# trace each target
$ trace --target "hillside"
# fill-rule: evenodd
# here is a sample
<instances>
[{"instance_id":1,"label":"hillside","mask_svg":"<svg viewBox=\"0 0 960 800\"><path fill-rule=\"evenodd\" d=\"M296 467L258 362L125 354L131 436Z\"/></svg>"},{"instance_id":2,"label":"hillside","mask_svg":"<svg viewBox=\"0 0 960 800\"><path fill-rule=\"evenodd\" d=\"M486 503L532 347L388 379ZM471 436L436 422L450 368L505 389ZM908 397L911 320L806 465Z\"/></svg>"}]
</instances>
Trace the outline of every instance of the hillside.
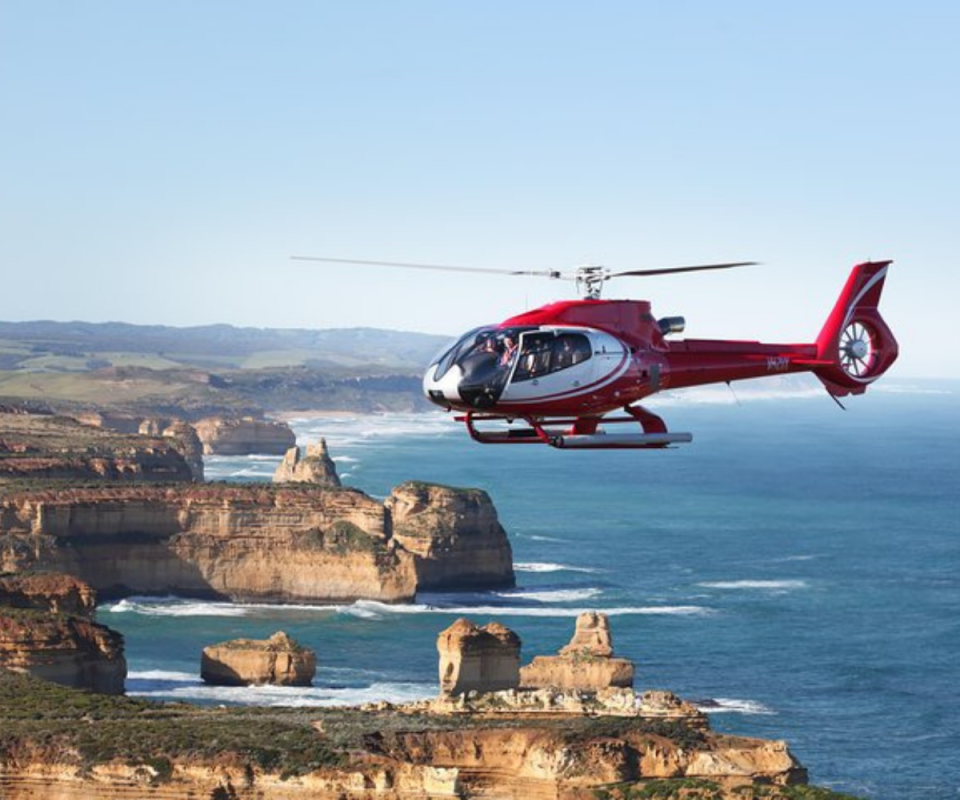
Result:
<instances>
[{"instance_id":1,"label":"hillside","mask_svg":"<svg viewBox=\"0 0 960 800\"><path fill-rule=\"evenodd\" d=\"M223 411L248 413L260 411L326 408L371 411L390 409L409 410L420 406L419 385L423 369L447 341L446 337L366 328L321 330L238 328L224 324L186 328L108 323L35 321L18 323L0 322L0 398L10 401L32 401L64 411L105 406L130 411L147 409L173 415L195 417Z\"/></svg>"}]
</instances>

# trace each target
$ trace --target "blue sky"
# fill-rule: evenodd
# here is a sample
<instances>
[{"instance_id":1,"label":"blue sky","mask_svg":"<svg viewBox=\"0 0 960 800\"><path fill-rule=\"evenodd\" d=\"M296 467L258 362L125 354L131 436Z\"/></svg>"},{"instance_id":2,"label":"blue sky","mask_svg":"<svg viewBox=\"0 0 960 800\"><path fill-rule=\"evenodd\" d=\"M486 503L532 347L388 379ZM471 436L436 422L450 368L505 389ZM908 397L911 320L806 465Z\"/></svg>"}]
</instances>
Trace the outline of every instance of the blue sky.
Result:
<instances>
[{"instance_id":1,"label":"blue sky","mask_svg":"<svg viewBox=\"0 0 960 800\"><path fill-rule=\"evenodd\" d=\"M764 265L733 272L618 282L605 295L650 298L658 315L686 315L689 335L789 341L812 340L853 263L870 258L894 258L882 309L902 344L898 375L960 377L957 252L960 211L960 5L952 3L574 2L316 2L5 0L0 6L0 319L117 320L184 325L220 322L259 326L336 327L366 325L451 334L571 294L565 282L333 267L288 260L294 254L528 268L566 268L588 260L621 269L728 260L759 260Z\"/></svg>"}]
</instances>

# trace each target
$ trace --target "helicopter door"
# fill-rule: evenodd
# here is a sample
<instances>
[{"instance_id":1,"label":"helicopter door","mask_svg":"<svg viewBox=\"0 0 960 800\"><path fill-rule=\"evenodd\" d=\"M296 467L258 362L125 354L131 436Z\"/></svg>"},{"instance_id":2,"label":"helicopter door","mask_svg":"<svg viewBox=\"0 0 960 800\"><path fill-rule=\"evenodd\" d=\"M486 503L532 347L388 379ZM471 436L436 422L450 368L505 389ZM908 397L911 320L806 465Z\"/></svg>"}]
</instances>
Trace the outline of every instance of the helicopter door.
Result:
<instances>
[{"instance_id":1,"label":"helicopter door","mask_svg":"<svg viewBox=\"0 0 960 800\"><path fill-rule=\"evenodd\" d=\"M522 334L519 347L519 354L508 384L500 398L502 402L531 400L558 395L575 395L580 387L591 384L594 379L595 363L590 335L586 332L559 329L526 332Z\"/></svg>"}]
</instances>

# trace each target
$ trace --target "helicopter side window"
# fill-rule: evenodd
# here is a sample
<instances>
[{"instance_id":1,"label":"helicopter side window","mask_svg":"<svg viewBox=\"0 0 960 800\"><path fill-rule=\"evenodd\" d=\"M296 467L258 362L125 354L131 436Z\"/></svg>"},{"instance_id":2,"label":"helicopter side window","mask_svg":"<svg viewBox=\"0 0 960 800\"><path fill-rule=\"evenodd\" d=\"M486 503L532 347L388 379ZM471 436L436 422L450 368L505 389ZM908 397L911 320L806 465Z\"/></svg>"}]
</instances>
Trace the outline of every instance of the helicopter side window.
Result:
<instances>
[{"instance_id":1,"label":"helicopter side window","mask_svg":"<svg viewBox=\"0 0 960 800\"><path fill-rule=\"evenodd\" d=\"M588 338L582 334L569 334L539 333L524 336L519 362L513 378L515 382L530 380L574 366L590 358L592 352Z\"/></svg>"}]
</instances>

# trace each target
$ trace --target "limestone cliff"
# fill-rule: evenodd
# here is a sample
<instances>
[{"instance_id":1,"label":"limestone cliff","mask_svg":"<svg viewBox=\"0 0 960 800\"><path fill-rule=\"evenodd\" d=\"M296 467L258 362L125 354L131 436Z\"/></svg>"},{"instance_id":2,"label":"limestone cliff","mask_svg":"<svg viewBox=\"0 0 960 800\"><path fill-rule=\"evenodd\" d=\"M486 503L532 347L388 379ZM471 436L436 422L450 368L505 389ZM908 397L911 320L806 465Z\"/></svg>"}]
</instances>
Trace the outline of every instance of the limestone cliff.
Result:
<instances>
[{"instance_id":1,"label":"limestone cliff","mask_svg":"<svg viewBox=\"0 0 960 800\"><path fill-rule=\"evenodd\" d=\"M0 574L0 605L12 608L28 608L48 611L54 613L88 617L92 616L95 608L96 596L92 587L73 576L57 573L27 573L23 574Z\"/></svg>"},{"instance_id":2,"label":"limestone cliff","mask_svg":"<svg viewBox=\"0 0 960 800\"><path fill-rule=\"evenodd\" d=\"M295 435L286 423L263 420L248 416L239 418L207 417L193 424L202 443L205 454L235 455L262 454L282 455L291 447L295 445Z\"/></svg>"},{"instance_id":3,"label":"limestone cliff","mask_svg":"<svg viewBox=\"0 0 960 800\"><path fill-rule=\"evenodd\" d=\"M0 666L14 671L23 672L70 687L110 694L123 694L126 671L122 636L106 627L83 618L41 611L0 607Z\"/></svg>"},{"instance_id":4,"label":"limestone cliff","mask_svg":"<svg viewBox=\"0 0 960 800\"><path fill-rule=\"evenodd\" d=\"M393 538L407 550L420 556L417 562L418 584L421 589L435 589L504 586L513 586L512 551L493 504L486 492L478 489L461 489L419 482L407 482L393 489L386 502L391 515Z\"/></svg>"},{"instance_id":5,"label":"limestone cliff","mask_svg":"<svg viewBox=\"0 0 960 800\"><path fill-rule=\"evenodd\" d=\"M418 798L502 798L506 800L577 800L604 796L712 798L783 800L787 797L812 796L828 800L830 793L785 794L777 787L806 781L806 773L783 742L734 737L687 725L682 719L595 716L576 713L532 715L501 709L479 714L448 715L404 708L356 709L236 709L163 706L125 698L95 697L78 701L71 691L0 672L0 793L11 800L43 797L160 798L221 798L395 800Z\"/></svg>"},{"instance_id":6,"label":"limestone cliff","mask_svg":"<svg viewBox=\"0 0 960 800\"><path fill-rule=\"evenodd\" d=\"M455 583L458 563L468 585L481 582L470 559L477 550L492 552L501 569L482 572L492 586L513 583L509 544L500 525L470 531L462 520L455 538L435 518L433 532L425 521L419 526L415 550L407 546L411 539L394 536L389 500L386 505L354 489L306 486L186 484L166 486L103 486L55 490L25 490L0 494L0 570L49 569L74 574L106 594L177 594L272 602L379 600L394 602L411 601L431 570L431 561L441 557L445 577ZM477 510L477 520L497 516L491 507ZM434 548L433 538L444 544Z\"/></svg>"},{"instance_id":7,"label":"limestone cliff","mask_svg":"<svg viewBox=\"0 0 960 800\"><path fill-rule=\"evenodd\" d=\"M201 660L201 678L208 683L218 685L258 685L265 684L291 686L310 686L316 671L316 655L313 650L303 647L282 630L265 640L238 639L204 647Z\"/></svg>"},{"instance_id":8,"label":"limestone cliff","mask_svg":"<svg viewBox=\"0 0 960 800\"><path fill-rule=\"evenodd\" d=\"M335 486L341 485L335 464L328 452L325 439L320 438L319 442L307 445L305 454L301 455L300 446L295 446L287 450L282 461L278 466L273 477L273 483L309 483L318 485Z\"/></svg>"},{"instance_id":9,"label":"limestone cliff","mask_svg":"<svg viewBox=\"0 0 960 800\"><path fill-rule=\"evenodd\" d=\"M190 481L192 474L178 446L168 438L124 435L83 424L72 418L50 415L0 413L0 483L4 482L42 479L151 481Z\"/></svg>"}]
</instances>

